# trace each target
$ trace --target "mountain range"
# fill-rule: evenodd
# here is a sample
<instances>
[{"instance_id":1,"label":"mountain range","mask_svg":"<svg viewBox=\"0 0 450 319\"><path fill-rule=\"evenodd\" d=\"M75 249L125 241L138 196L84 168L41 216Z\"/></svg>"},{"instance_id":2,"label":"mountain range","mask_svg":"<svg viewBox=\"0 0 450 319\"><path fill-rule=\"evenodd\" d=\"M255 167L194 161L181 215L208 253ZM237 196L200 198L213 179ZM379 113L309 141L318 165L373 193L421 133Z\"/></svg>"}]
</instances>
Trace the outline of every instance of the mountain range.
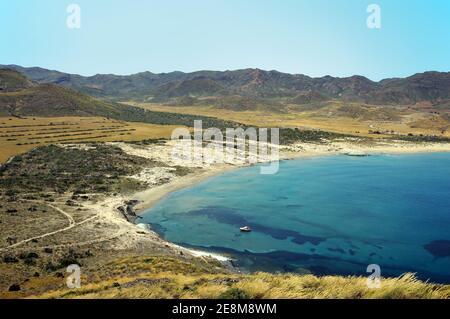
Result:
<instances>
[{"instance_id":1,"label":"mountain range","mask_svg":"<svg viewBox=\"0 0 450 319\"><path fill-rule=\"evenodd\" d=\"M115 101L131 100L182 105L192 105L201 103L236 108L251 108L252 104L259 103L274 106L278 103L302 105L334 100L353 102L375 105L416 105L441 109L450 109L450 72L426 72L403 78L391 78L376 82L359 75L342 78L327 76L315 78L300 74L291 74L274 71L266 71L258 69L245 69L233 71L201 71L189 73L177 72L155 74L150 72L145 72L129 75L100 74L92 76L84 76L54 71L36 67L27 68L15 65L0 65L0 67L16 70L38 84L54 84L75 90L99 98Z\"/></svg>"}]
</instances>

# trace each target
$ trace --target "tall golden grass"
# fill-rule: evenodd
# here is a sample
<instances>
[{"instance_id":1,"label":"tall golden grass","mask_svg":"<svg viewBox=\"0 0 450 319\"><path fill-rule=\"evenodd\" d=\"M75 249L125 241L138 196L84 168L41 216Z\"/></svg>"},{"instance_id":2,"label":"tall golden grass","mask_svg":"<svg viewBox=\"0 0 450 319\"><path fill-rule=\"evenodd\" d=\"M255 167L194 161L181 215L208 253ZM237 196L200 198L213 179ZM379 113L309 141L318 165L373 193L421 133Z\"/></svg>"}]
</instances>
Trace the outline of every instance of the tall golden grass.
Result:
<instances>
[{"instance_id":1,"label":"tall golden grass","mask_svg":"<svg viewBox=\"0 0 450 319\"><path fill-rule=\"evenodd\" d=\"M128 258L109 264L103 271L107 268L108 274L99 275L96 282L86 283L79 289L64 289L33 296L37 298L152 298L212 299L226 297L243 297L253 299L285 298L290 299L437 299L450 298L450 286L427 283L419 280L412 274L406 274L398 278L385 278L381 280L381 287L373 290L367 286L367 278L361 277L323 276L287 274L273 274L260 272L252 274L237 274L225 270L212 261L205 262L197 260L192 261L166 257L152 257L144 258L140 257L134 259Z\"/></svg>"}]
</instances>

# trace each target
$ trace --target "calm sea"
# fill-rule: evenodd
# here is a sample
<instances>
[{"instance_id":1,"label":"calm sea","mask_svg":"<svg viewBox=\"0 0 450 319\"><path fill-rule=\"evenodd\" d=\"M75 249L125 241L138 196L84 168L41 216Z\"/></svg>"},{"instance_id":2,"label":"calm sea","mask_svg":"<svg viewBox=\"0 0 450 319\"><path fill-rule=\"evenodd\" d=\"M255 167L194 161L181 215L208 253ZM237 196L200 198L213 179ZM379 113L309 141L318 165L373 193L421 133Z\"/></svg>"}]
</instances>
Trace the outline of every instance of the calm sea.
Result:
<instances>
[{"instance_id":1,"label":"calm sea","mask_svg":"<svg viewBox=\"0 0 450 319\"><path fill-rule=\"evenodd\" d=\"M450 282L450 153L445 153L406 155L385 155L365 157L338 156L302 159L281 162L278 175L260 175L258 167L241 168L212 178L189 188L172 193L143 215L143 222L148 224L164 238L178 244L233 255L236 265L248 270L281 271L322 274L365 275L368 264L379 264L383 276L395 276L407 272L416 272L418 277L438 282ZM254 230L249 233L241 233L239 227L247 225Z\"/></svg>"}]
</instances>

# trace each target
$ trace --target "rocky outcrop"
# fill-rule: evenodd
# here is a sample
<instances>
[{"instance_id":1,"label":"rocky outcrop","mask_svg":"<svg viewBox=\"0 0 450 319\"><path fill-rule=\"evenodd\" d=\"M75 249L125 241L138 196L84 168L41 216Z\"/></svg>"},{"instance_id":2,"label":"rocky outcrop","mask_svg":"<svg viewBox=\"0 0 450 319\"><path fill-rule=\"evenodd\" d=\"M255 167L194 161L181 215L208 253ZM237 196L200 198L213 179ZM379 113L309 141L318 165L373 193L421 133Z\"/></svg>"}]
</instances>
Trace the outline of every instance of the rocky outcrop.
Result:
<instances>
[{"instance_id":1,"label":"rocky outcrop","mask_svg":"<svg viewBox=\"0 0 450 319\"><path fill-rule=\"evenodd\" d=\"M118 211L125 217L125 219L131 223L135 223L135 222L139 217L134 210L134 207L140 202L137 200L130 200L126 202L125 202L123 206L121 206L117 207Z\"/></svg>"}]
</instances>

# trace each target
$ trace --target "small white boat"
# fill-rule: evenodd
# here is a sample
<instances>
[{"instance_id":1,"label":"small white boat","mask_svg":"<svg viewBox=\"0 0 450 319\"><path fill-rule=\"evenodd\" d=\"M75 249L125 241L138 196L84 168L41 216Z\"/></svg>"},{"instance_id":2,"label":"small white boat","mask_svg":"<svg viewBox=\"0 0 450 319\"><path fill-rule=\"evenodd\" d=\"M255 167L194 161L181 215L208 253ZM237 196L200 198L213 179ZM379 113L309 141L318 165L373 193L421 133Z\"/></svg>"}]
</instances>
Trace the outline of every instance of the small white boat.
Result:
<instances>
[{"instance_id":1,"label":"small white boat","mask_svg":"<svg viewBox=\"0 0 450 319\"><path fill-rule=\"evenodd\" d=\"M243 226L245 227L240 227L240 231L245 232L251 232L251 228L248 226Z\"/></svg>"}]
</instances>

